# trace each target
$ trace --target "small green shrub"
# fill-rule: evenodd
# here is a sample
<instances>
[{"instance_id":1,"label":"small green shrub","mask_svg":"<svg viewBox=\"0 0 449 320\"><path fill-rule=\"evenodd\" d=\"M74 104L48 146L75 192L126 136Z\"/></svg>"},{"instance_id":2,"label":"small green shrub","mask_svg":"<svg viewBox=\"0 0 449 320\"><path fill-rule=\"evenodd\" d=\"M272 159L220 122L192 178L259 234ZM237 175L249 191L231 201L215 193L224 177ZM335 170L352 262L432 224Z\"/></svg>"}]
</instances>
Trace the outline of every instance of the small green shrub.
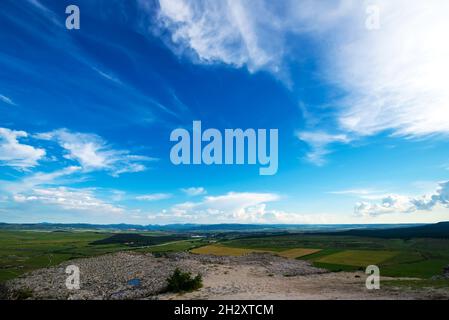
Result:
<instances>
[{"instance_id":1,"label":"small green shrub","mask_svg":"<svg viewBox=\"0 0 449 320\"><path fill-rule=\"evenodd\" d=\"M13 300L25 300L33 297L33 291L27 288L25 288L23 289L15 290L10 293L10 298Z\"/></svg>"},{"instance_id":2,"label":"small green shrub","mask_svg":"<svg viewBox=\"0 0 449 320\"><path fill-rule=\"evenodd\" d=\"M5 300L9 299L9 290L6 284L2 283L0 283L0 300Z\"/></svg>"},{"instance_id":3,"label":"small green shrub","mask_svg":"<svg viewBox=\"0 0 449 320\"><path fill-rule=\"evenodd\" d=\"M171 276L167 280L168 285L167 286L167 292L188 292L196 290L202 287L202 276L199 274L192 278L191 272L183 272L178 268L176 268Z\"/></svg>"}]
</instances>

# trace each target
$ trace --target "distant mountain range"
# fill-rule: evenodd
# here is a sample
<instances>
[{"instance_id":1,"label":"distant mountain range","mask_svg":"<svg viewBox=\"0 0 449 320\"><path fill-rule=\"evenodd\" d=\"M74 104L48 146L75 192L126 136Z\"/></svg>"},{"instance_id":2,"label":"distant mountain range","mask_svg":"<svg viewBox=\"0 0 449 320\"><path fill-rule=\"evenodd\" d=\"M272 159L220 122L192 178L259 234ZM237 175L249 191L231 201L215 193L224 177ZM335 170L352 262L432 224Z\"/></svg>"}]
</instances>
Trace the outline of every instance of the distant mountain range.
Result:
<instances>
[{"instance_id":1,"label":"distant mountain range","mask_svg":"<svg viewBox=\"0 0 449 320\"><path fill-rule=\"evenodd\" d=\"M371 237L380 238L399 238L403 239L412 238L442 238L449 239L449 222L440 222L435 224L422 225L418 226L394 228L382 229L354 229L345 231L331 232L326 233L324 234L355 236Z\"/></svg>"},{"instance_id":2,"label":"distant mountain range","mask_svg":"<svg viewBox=\"0 0 449 320\"><path fill-rule=\"evenodd\" d=\"M278 231L295 232L327 232L365 230L379 230L423 226L422 224L375 224L377 225L357 224L325 225L319 224L314 225L294 224L179 224L157 225L110 224L105 225L97 224L72 224L50 223L14 224L0 223L0 230L6 229L13 230L97 230L120 231L151 231L184 232L239 232L262 231L269 231L274 232Z\"/></svg>"},{"instance_id":3,"label":"distant mountain range","mask_svg":"<svg viewBox=\"0 0 449 320\"><path fill-rule=\"evenodd\" d=\"M23 224L16 224L0 223L0 230L38 230L59 231L84 230L105 231L110 232L114 231L133 232L156 231L183 233L249 233L253 234L260 233L311 233L319 235L352 236L356 236L382 238L445 238L449 239L449 222L441 222L434 224L352 224L330 225L274 224L181 224L155 225L111 224L106 225L96 224L71 224L49 223Z\"/></svg>"}]
</instances>

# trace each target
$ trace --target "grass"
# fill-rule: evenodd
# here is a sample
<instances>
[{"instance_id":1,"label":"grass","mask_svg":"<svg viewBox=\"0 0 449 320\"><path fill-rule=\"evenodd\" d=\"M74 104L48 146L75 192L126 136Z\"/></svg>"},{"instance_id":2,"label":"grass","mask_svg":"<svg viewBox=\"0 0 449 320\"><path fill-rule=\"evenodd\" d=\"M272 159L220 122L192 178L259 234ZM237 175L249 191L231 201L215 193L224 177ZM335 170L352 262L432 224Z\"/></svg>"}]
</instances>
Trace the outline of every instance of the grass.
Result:
<instances>
[{"instance_id":1,"label":"grass","mask_svg":"<svg viewBox=\"0 0 449 320\"><path fill-rule=\"evenodd\" d=\"M381 285L394 288L409 288L414 289L437 288L442 288L446 289L449 288L449 279L427 279L419 280L421 279L411 280L405 280L399 279L401 280L383 280Z\"/></svg>"},{"instance_id":2,"label":"grass","mask_svg":"<svg viewBox=\"0 0 449 320\"><path fill-rule=\"evenodd\" d=\"M369 265L378 265L387 260L397 255L399 253L392 251L385 251L363 250L346 250L344 251L328 255L315 260L315 262L331 264L338 265L346 265L360 267L366 267Z\"/></svg>"},{"instance_id":3,"label":"grass","mask_svg":"<svg viewBox=\"0 0 449 320\"><path fill-rule=\"evenodd\" d=\"M17 277L24 273L37 269L57 265L65 261L74 259L94 256L126 250L131 250L149 252L185 251L198 246L198 240L188 240L171 242L164 244L142 248L135 248L122 244L92 245L92 242L110 237L111 233L88 231L70 231L66 232L38 231L9 231L2 230L0 233L0 282ZM166 234L151 234L155 237L160 236L166 236Z\"/></svg>"},{"instance_id":4,"label":"grass","mask_svg":"<svg viewBox=\"0 0 449 320\"><path fill-rule=\"evenodd\" d=\"M449 264L449 261L446 259L431 259L413 263L408 263L396 265L389 265L381 266L381 274L386 276L397 277L409 277L426 278L430 278L435 275L440 275L443 268Z\"/></svg>"},{"instance_id":5,"label":"grass","mask_svg":"<svg viewBox=\"0 0 449 320\"><path fill-rule=\"evenodd\" d=\"M0 281L10 279L32 270L56 265L64 261L72 259L97 255L127 249L123 246L93 246L89 245L90 242L107 237L107 234L92 232L53 232L31 231L0 231Z\"/></svg>"}]
</instances>

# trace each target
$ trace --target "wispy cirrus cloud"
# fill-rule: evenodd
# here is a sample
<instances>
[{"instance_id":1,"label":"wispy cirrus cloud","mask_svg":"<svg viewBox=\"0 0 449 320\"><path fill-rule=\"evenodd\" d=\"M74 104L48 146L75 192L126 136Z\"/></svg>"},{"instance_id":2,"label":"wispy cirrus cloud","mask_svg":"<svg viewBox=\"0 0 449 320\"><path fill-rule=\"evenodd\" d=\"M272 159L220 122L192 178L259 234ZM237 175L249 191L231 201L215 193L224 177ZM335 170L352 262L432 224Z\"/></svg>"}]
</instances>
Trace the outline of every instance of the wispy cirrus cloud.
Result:
<instances>
[{"instance_id":1,"label":"wispy cirrus cloud","mask_svg":"<svg viewBox=\"0 0 449 320\"><path fill-rule=\"evenodd\" d=\"M123 85L122 81L119 78L112 74L107 72L103 71L96 67L93 67L91 68L101 76L106 79L114 83L121 85Z\"/></svg>"},{"instance_id":2,"label":"wispy cirrus cloud","mask_svg":"<svg viewBox=\"0 0 449 320\"><path fill-rule=\"evenodd\" d=\"M12 106L16 106L16 104L10 97L0 94L0 101L4 103Z\"/></svg>"},{"instance_id":3,"label":"wispy cirrus cloud","mask_svg":"<svg viewBox=\"0 0 449 320\"><path fill-rule=\"evenodd\" d=\"M63 22L62 24L61 19L58 19L57 15L51 10L46 6L43 4L38 0L27 0L32 6L38 10L49 20L56 25L60 27L63 27Z\"/></svg>"},{"instance_id":4,"label":"wispy cirrus cloud","mask_svg":"<svg viewBox=\"0 0 449 320\"><path fill-rule=\"evenodd\" d=\"M173 195L169 193L154 193L152 194L148 194L137 196L135 198L136 200L145 201L156 201L168 199L172 197Z\"/></svg>"},{"instance_id":5,"label":"wispy cirrus cloud","mask_svg":"<svg viewBox=\"0 0 449 320\"><path fill-rule=\"evenodd\" d=\"M221 63L237 67L245 67L251 72L265 70L279 76L285 75L285 60L289 59L293 53L289 44L290 36L324 32L330 30L346 16L351 9L353 1L319 2L307 0L296 1L290 0L275 3L266 0L232 1L188 0L159 0L159 7L158 19L161 27L170 31L172 48L175 52L192 52L196 63ZM140 0L141 7L148 10L147 1Z\"/></svg>"},{"instance_id":6,"label":"wispy cirrus cloud","mask_svg":"<svg viewBox=\"0 0 449 320\"><path fill-rule=\"evenodd\" d=\"M362 189L348 189L335 191L327 192L330 194L349 196L357 197L358 198L368 200L380 200L384 198L389 196L390 195L386 192L387 191L374 189L366 188L365 189L361 188Z\"/></svg>"},{"instance_id":7,"label":"wispy cirrus cloud","mask_svg":"<svg viewBox=\"0 0 449 320\"><path fill-rule=\"evenodd\" d=\"M0 190L6 193L10 193L14 194L22 192L27 192L37 187L57 185L65 184L71 182L71 177L82 171L81 167L75 166L70 166L61 169L49 172L38 172L28 175L23 178L19 180L13 181L0 181L2 185L0 188Z\"/></svg>"},{"instance_id":8,"label":"wispy cirrus cloud","mask_svg":"<svg viewBox=\"0 0 449 320\"><path fill-rule=\"evenodd\" d=\"M61 129L35 135L35 138L57 142L66 152L64 157L71 160L77 161L85 171L94 171L98 170L110 172L111 175L116 176L125 173L140 172L147 169L145 163L149 161L155 161L156 159L150 157L132 154L126 150L117 150L112 148L104 139L97 135L91 134L72 132L66 129Z\"/></svg>"},{"instance_id":9,"label":"wispy cirrus cloud","mask_svg":"<svg viewBox=\"0 0 449 320\"><path fill-rule=\"evenodd\" d=\"M181 191L187 195L190 196L194 196L203 195L207 193L206 189L202 187L192 187L188 188L182 188Z\"/></svg>"},{"instance_id":10,"label":"wispy cirrus cloud","mask_svg":"<svg viewBox=\"0 0 449 320\"><path fill-rule=\"evenodd\" d=\"M20 140L30 137L28 133L24 131L18 131L5 128L0 128L0 166L9 166L17 169L24 170L37 166L40 159L41 161L46 154L46 151L41 148L37 148L21 142Z\"/></svg>"},{"instance_id":11,"label":"wispy cirrus cloud","mask_svg":"<svg viewBox=\"0 0 449 320\"><path fill-rule=\"evenodd\" d=\"M334 143L345 143L384 132L397 136L414 139L449 134L449 93L445 84L449 82L449 44L446 40L449 23L446 14L449 10L449 3L444 0L434 0L430 6L427 2L399 0L395 1L379 0L374 2L345 0L335 1L313 1L307 0L274 2L270 1L232 1L160 0L159 20L161 26L170 32L170 42L176 52L192 52L193 62L225 64L239 68L246 67L252 72L266 70L278 76L288 64L289 59L302 58L306 54L288 44L306 42L315 48L318 73L325 82L333 86L340 94L329 103L330 119L326 117L326 123L319 123L303 132L310 137L297 137L310 144L312 149L307 157L312 162L322 166L325 156L332 151L328 146ZM376 5L380 11L380 28L375 30L366 29L367 5ZM327 133L330 137L317 141L312 135ZM333 133L328 133L329 121L336 124Z\"/></svg>"},{"instance_id":12,"label":"wispy cirrus cloud","mask_svg":"<svg viewBox=\"0 0 449 320\"><path fill-rule=\"evenodd\" d=\"M65 187L58 187L54 188L38 188L28 193L20 193L13 196L14 201L20 203L36 202L48 205L55 205L65 210L88 211L95 213L101 212L110 214L119 213L123 213L126 211L122 208L105 202L95 197L92 189L77 189Z\"/></svg>"},{"instance_id":13,"label":"wispy cirrus cloud","mask_svg":"<svg viewBox=\"0 0 449 320\"><path fill-rule=\"evenodd\" d=\"M107 219L117 214L121 215L133 211L109 202L101 198L96 188L78 188L65 186L77 182L82 181L82 167L71 166L50 172L37 172L26 176L21 179L13 181L0 181L0 196L5 199L1 207L14 214L19 218L24 212L27 216L31 213L36 212L56 213L62 220L65 214L61 214L61 210L65 210L75 214L82 214L94 217L100 215Z\"/></svg>"},{"instance_id":14,"label":"wispy cirrus cloud","mask_svg":"<svg viewBox=\"0 0 449 320\"><path fill-rule=\"evenodd\" d=\"M308 161L313 163L317 165L323 165L325 162L325 156L331 152L330 148L332 144L343 144L348 143L352 140L345 134L331 134L321 131L312 132L304 131L300 131L302 132L297 132L297 136L300 140L305 142L309 145L311 150L307 153L306 158Z\"/></svg>"},{"instance_id":15,"label":"wispy cirrus cloud","mask_svg":"<svg viewBox=\"0 0 449 320\"><path fill-rule=\"evenodd\" d=\"M253 28L253 15L248 15L241 1L229 2L203 1L181 1L159 0L160 8L159 17L161 24L172 32L171 41L182 50L191 49L198 58L198 62L211 63L223 63L241 67L245 65L251 70L256 70L268 65L275 60L271 55L278 54L274 52L270 53L258 43L260 39L256 37Z\"/></svg>"},{"instance_id":16,"label":"wispy cirrus cloud","mask_svg":"<svg viewBox=\"0 0 449 320\"><path fill-rule=\"evenodd\" d=\"M449 24L445 13L449 10L449 3L445 1L434 1L431 6L419 1L378 1L381 12L381 28L375 32L364 32L356 35L350 43L343 44L340 51L335 54L338 62L331 70L337 74L336 79L348 94L341 102L342 110L339 116L340 125L344 129L362 135L369 135L390 129L396 136L419 137L428 135L449 133L449 94L444 85L449 79L449 63L445 57L449 54L449 44L443 40Z\"/></svg>"}]
</instances>

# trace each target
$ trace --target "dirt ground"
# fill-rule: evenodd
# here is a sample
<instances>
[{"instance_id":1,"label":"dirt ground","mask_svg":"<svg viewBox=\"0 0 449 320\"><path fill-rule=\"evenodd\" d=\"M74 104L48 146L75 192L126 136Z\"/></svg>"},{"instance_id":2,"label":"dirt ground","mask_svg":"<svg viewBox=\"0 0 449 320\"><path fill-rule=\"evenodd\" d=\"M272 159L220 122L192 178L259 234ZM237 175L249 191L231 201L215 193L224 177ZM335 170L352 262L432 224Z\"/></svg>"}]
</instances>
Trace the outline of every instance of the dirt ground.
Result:
<instances>
[{"instance_id":1,"label":"dirt ground","mask_svg":"<svg viewBox=\"0 0 449 320\"><path fill-rule=\"evenodd\" d=\"M365 285L366 275L361 272L345 272L302 275L287 277L280 275L269 275L264 267L215 265L205 276L203 280L204 286L199 291L182 294L168 294L159 296L159 298L172 300L183 299L218 300L237 299L244 299L301 300L314 300L318 299L333 300L341 299L362 300L382 299L386 300L399 299L403 300L416 299L449 299L449 292L440 290L425 290L415 291L382 287L378 290L368 290ZM389 280L392 278L382 278L381 280Z\"/></svg>"}]
</instances>

